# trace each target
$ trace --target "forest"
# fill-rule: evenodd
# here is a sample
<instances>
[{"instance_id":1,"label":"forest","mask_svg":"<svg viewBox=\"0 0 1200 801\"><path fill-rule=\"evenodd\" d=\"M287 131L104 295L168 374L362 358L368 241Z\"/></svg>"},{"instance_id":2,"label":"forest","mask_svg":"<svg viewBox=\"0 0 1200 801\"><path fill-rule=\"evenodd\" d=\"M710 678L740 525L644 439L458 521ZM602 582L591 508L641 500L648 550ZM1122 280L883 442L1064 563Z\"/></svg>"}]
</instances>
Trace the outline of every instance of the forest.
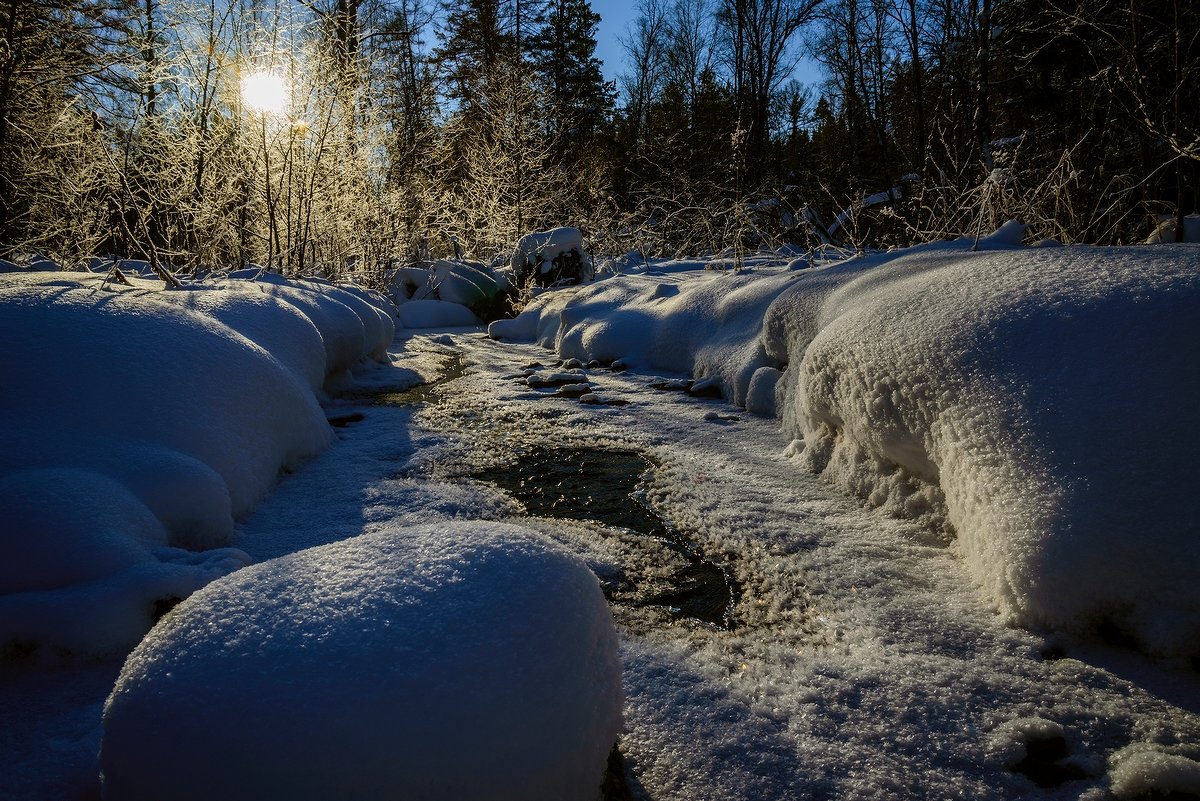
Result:
<instances>
[{"instance_id":1,"label":"forest","mask_svg":"<svg viewBox=\"0 0 1200 801\"><path fill-rule=\"evenodd\" d=\"M617 81L606 81L595 53L599 18L587 0L205 0L6 0L0 10L0 258L79 267L98 257L147 260L157 270L229 269L255 263L289 275L358 273L369 282L400 266L446 257L493 261L526 232L564 224L581 228L597 252L662 255L832 244L864 250L989 232L1011 217L1028 224L1028 238L1103 244L1139 243L1163 224L1183 239L1183 216L1196 212L1200 185L1200 6L1173 0L645 0L622 40L625 56ZM814 86L796 81L793 67L803 55L818 60L824 78Z\"/></svg>"}]
</instances>

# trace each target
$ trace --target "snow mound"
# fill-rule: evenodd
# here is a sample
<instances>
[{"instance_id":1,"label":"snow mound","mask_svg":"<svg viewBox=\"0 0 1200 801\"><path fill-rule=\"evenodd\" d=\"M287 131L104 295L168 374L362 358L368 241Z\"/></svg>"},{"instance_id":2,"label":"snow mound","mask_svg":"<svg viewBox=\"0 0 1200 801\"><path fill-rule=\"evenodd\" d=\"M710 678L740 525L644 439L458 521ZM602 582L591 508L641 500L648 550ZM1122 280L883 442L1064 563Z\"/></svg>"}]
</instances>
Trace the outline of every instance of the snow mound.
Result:
<instances>
[{"instance_id":1,"label":"snow mound","mask_svg":"<svg viewBox=\"0 0 1200 801\"><path fill-rule=\"evenodd\" d=\"M440 260L430 263L428 267L417 266L399 268L391 280L390 294L398 306L411 301L438 300L471 308L478 308L509 288L509 282L502 274L480 263Z\"/></svg>"},{"instance_id":2,"label":"snow mound","mask_svg":"<svg viewBox=\"0 0 1200 801\"><path fill-rule=\"evenodd\" d=\"M542 287L557 285L561 283L574 284L592 279L595 274L591 259L584 249L582 231L572 227L560 227L548 231L528 233L521 237L510 260L510 266L518 284L522 286L533 284Z\"/></svg>"},{"instance_id":3,"label":"snow mound","mask_svg":"<svg viewBox=\"0 0 1200 801\"><path fill-rule=\"evenodd\" d=\"M987 751L990 758L1004 767L1011 768L1019 763L1028 756L1028 744L1058 739L1065 740L1067 735L1061 724L1044 718L1028 717L1007 721L999 726L988 738Z\"/></svg>"},{"instance_id":4,"label":"snow mound","mask_svg":"<svg viewBox=\"0 0 1200 801\"><path fill-rule=\"evenodd\" d=\"M165 618L129 657L105 708L101 759L105 799L196 799L325 798L532 799L597 797L608 754L621 727L621 670L612 618L597 581L585 565L527 530L500 523L456 522L410 528L396 528L304 551L248 568L199 591Z\"/></svg>"},{"instance_id":5,"label":"snow mound","mask_svg":"<svg viewBox=\"0 0 1200 801\"><path fill-rule=\"evenodd\" d=\"M1112 795L1119 799L1142 799L1156 797L1166 798L1176 794L1180 797L1200 797L1200 762L1181 755L1169 753L1153 746L1136 744L1126 747L1112 757L1113 766L1110 774Z\"/></svg>"},{"instance_id":6,"label":"snow mound","mask_svg":"<svg viewBox=\"0 0 1200 801\"><path fill-rule=\"evenodd\" d=\"M1085 630L1105 622L1126 631L1151 653L1177 655L1200 652L1200 565L1194 504L1180 486L1200 445L1190 406L1200 390L1200 362L1184 357L1200 339L1200 249L1165 246L1145 249L1055 248L969 253L951 248L922 249L856 274L823 271L841 280L800 285L780 297L768 316L767 351L792 364L778 384L784 435L806 441L798 461L889 512L955 532L965 563L990 599L1022 626Z\"/></svg>"},{"instance_id":7,"label":"snow mound","mask_svg":"<svg viewBox=\"0 0 1200 801\"><path fill-rule=\"evenodd\" d=\"M398 307L398 316L401 323L405 328L414 329L476 326L480 322L477 316L467 307L453 302L427 299L410 301Z\"/></svg>"},{"instance_id":8,"label":"snow mound","mask_svg":"<svg viewBox=\"0 0 1200 801\"><path fill-rule=\"evenodd\" d=\"M1178 225L1178 220L1172 216L1161 218L1160 223L1146 240L1146 244L1173 243L1179 241L1176 233ZM1200 242L1200 214L1191 214L1184 217L1183 224L1183 241L1189 243Z\"/></svg>"},{"instance_id":9,"label":"snow mound","mask_svg":"<svg viewBox=\"0 0 1200 801\"><path fill-rule=\"evenodd\" d=\"M0 648L46 646L102 652L126 651L153 622L154 602L184 597L213 578L246 563L246 555L220 550L193 557L178 548L212 549L229 543L235 518L247 513L275 482L279 473L327 447L333 435L313 392L324 384L329 364L340 373L390 342L394 330L389 316L356 294L325 285L232 280L165 291L160 282L132 279L133 286L115 285L89 274L23 273L0 276L0 336L5 343L6 392L0 402L0 424L10 434L0 458L0 496L6 510L0 530ZM80 620L95 619L97 631L85 636Z\"/></svg>"}]
</instances>

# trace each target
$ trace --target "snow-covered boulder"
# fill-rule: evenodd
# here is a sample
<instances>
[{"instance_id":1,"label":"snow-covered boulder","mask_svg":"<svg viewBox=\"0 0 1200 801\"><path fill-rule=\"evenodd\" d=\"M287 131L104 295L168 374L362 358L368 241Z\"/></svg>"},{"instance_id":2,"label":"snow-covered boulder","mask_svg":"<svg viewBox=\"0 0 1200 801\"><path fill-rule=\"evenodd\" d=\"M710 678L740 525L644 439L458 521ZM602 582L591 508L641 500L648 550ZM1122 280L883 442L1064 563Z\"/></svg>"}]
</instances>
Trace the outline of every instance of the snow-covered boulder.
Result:
<instances>
[{"instance_id":1,"label":"snow-covered boulder","mask_svg":"<svg viewBox=\"0 0 1200 801\"><path fill-rule=\"evenodd\" d=\"M518 242L511 259L511 267L519 285L545 287L563 284L575 284L590 280L594 274L592 262L583 245L583 234L578 228L562 227L542 232L535 232L524 235Z\"/></svg>"},{"instance_id":2,"label":"snow-covered boulder","mask_svg":"<svg viewBox=\"0 0 1200 801\"><path fill-rule=\"evenodd\" d=\"M508 288L507 280L500 274L482 263L445 260L437 260L426 266L405 267L397 270L392 282L392 292L398 304L408 300L438 299L470 307L488 299Z\"/></svg>"},{"instance_id":3,"label":"snow-covered boulder","mask_svg":"<svg viewBox=\"0 0 1200 801\"><path fill-rule=\"evenodd\" d=\"M511 285L508 278L497 270L477 262L438 260L426 265L399 268L393 276L389 292L397 306L401 307L401 321L405 320L403 308L413 302L439 301L464 307L479 317L491 319L506 309ZM405 323L406 327L431 327L426 325L409 325ZM464 319L461 312L456 319ZM465 324L458 322L451 325Z\"/></svg>"},{"instance_id":4,"label":"snow-covered boulder","mask_svg":"<svg viewBox=\"0 0 1200 801\"><path fill-rule=\"evenodd\" d=\"M448 523L392 529L301 552L243 570L196 593L165 618L129 657L105 708L101 758L104 797L110 801L141 799L466 799L587 799L597 797L606 761L621 725L621 674L614 623L596 579L583 563L525 529L489 521Z\"/></svg>"}]
</instances>

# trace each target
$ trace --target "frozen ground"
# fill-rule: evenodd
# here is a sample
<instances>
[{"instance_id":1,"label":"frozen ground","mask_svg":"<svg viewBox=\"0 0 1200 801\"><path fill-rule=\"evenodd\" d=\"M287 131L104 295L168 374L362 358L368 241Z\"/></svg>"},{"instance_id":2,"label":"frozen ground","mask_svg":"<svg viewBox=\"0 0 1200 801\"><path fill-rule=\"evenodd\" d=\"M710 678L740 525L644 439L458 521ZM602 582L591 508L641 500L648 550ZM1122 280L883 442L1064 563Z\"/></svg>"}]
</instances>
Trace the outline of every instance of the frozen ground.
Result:
<instances>
[{"instance_id":1,"label":"frozen ground","mask_svg":"<svg viewBox=\"0 0 1200 801\"><path fill-rule=\"evenodd\" d=\"M524 449L551 446L638 450L658 465L646 477L644 501L734 574L740 591L731 630L617 606L627 701L621 747L633 796L652 799L929 798L1140 798L1155 790L1200 793L1200 682L1192 664L1152 662L1127 649L1063 637L1047 639L1010 626L982 601L958 550L919 525L874 513L796 464L777 422L719 402L650 387L679 374L591 369L581 374L601 400L627 401L627 405L590 405L518 382L525 366L537 360L551 369L554 354L537 346L495 342L472 328L402 337L393 348L393 362L360 379L365 391L327 403L325 413L338 424L336 444L288 476L237 527L232 543L257 562L365 533L449 518L520 518L520 505L470 476ZM121 666L121 659L54 668L7 662L0 673L0 798L96 798L101 709ZM528 522L581 556L601 574L655 568L632 563L647 557L599 526L546 519ZM464 373L426 393L389 392L458 368ZM1019 767L1052 787L1041 787L1011 767Z\"/></svg>"}]
</instances>

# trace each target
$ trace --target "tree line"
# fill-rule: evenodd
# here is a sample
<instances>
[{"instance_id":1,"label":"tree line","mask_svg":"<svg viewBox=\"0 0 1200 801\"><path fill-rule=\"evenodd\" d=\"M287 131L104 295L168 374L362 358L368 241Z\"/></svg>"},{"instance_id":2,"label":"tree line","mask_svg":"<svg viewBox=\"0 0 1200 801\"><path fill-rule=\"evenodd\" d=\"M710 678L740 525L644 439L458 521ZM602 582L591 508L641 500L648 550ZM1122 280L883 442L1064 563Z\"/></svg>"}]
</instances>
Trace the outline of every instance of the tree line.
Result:
<instances>
[{"instance_id":1,"label":"tree line","mask_svg":"<svg viewBox=\"0 0 1200 801\"><path fill-rule=\"evenodd\" d=\"M1200 178L1200 7L1176 0L644 0L623 40L625 58L618 82L606 82L595 54L598 17L587 0L197 0L2 0L0 18L0 257L44 256L69 266L98 253L184 268L267 264L286 273L359 269L376 275L389 265L445 256L488 259L502 253L525 231L566 224L584 228L604 250L667 254L790 245L886 246L987 231L1013 216L1031 225L1031 235L1069 242L1138 242L1165 216L1195 212ZM810 87L793 79L795 64L807 53L821 64L823 81ZM251 97L247 82L264 75L283 97L275 104Z\"/></svg>"}]
</instances>

